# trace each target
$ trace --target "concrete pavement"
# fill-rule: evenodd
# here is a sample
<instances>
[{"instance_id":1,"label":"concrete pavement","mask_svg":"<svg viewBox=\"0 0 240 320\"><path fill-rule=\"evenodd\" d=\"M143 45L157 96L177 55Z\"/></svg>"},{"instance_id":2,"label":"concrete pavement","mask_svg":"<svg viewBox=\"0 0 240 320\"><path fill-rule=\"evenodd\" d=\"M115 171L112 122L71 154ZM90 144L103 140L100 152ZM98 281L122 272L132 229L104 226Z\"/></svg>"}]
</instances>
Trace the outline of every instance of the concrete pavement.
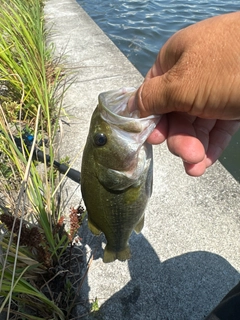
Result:
<instances>
[{"instance_id":1,"label":"concrete pavement","mask_svg":"<svg viewBox=\"0 0 240 320\"><path fill-rule=\"evenodd\" d=\"M164 144L154 147L154 191L146 212L145 227L140 235L132 235L130 243L133 258L127 262L116 261L106 265L102 261L102 246L105 238L93 236L84 225L79 234L83 239L83 250L87 260L91 253L94 258L91 264L87 278L80 294L83 304L88 305L87 301L92 302L97 298L101 307L97 313L83 317L91 319L118 320L124 319L129 320L202 320L210 311L239 280L240 260L240 224L239 220L240 186L223 167L219 162L212 166L202 178L193 178L186 175L180 159L171 155ZM139 86L143 79L141 75L74 0L46 0L45 15L48 26L51 30L50 41L54 43L57 55L64 55L66 66L73 69L76 74L74 82L65 94L64 107L69 117L63 119L69 123L62 123L63 137L61 144L61 156L68 155L72 159L78 155L73 167L80 170L81 164L81 156L88 130L91 115L97 103L98 93L126 86ZM81 198L80 189L76 183L67 180L63 191L66 213L70 206L78 205ZM79 304L78 312L79 318L87 311Z\"/></svg>"}]
</instances>

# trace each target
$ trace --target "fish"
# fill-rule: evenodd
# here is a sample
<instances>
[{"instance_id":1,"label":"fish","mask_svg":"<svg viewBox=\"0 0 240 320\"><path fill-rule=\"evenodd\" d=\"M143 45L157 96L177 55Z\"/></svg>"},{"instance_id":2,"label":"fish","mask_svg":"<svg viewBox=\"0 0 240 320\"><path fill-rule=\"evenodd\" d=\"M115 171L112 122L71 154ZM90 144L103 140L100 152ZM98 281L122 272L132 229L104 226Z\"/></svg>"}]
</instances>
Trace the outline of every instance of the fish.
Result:
<instances>
[{"instance_id":1,"label":"fish","mask_svg":"<svg viewBox=\"0 0 240 320\"><path fill-rule=\"evenodd\" d=\"M98 104L92 115L89 131L84 149L82 158L81 177L81 191L88 215L88 226L91 232L96 235L104 233L106 240L106 244L103 256L103 262L107 263L112 262L117 259L123 261L130 259L131 255L129 244L129 239L133 231L140 233L144 225L144 213L148 200L151 196L152 192L153 170L153 164L152 145L148 144L146 140L155 127L159 120L159 116L153 115L143 118L140 117L139 111L135 110L132 111L128 110L128 100L133 95L136 90L135 88L123 88L104 92L99 94L98 99Z\"/></svg>"}]
</instances>

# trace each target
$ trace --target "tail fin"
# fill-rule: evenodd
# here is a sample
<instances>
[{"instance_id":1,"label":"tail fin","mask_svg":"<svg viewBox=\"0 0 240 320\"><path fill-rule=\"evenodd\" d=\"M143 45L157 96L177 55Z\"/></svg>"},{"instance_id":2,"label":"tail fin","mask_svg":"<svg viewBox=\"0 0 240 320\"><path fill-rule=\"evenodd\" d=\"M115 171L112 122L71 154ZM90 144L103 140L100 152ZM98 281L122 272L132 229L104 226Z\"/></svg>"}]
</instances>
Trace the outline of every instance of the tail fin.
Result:
<instances>
[{"instance_id":1,"label":"tail fin","mask_svg":"<svg viewBox=\"0 0 240 320\"><path fill-rule=\"evenodd\" d=\"M106 263L107 263L115 261L117 259L121 261L124 261L130 259L131 255L130 248L128 244L127 247L120 251L114 251L108 248L108 246L107 244L104 251L103 262Z\"/></svg>"}]
</instances>

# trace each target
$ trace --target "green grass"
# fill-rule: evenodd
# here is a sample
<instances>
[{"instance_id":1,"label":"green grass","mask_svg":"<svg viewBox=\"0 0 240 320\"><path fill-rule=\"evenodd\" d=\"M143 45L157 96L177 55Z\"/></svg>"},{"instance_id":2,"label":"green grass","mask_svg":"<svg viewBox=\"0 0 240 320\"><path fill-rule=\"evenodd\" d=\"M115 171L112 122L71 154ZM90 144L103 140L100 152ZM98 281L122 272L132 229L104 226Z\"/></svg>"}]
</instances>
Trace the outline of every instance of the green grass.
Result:
<instances>
[{"instance_id":1,"label":"green grass","mask_svg":"<svg viewBox=\"0 0 240 320\"><path fill-rule=\"evenodd\" d=\"M44 163L41 170L34 159L34 146L42 140L42 151L49 154L51 159L54 159L54 140L58 128L59 106L64 90L60 90L64 82L63 71L58 61L54 60L52 50L46 47L46 33L44 28L43 9L43 3L39 0L2 0L0 8L0 246L2 253L0 257L0 315L4 310L7 319L70 319L73 306L72 288L68 280L69 269L71 265L72 249L71 241L76 231L76 221L77 213L72 210L71 215L72 222L70 235L65 231L61 209L59 205L59 185L56 180L56 173L52 162ZM60 293L54 292L54 283L59 281L61 266L65 273L61 281L63 285L60 291L68 296L71 302L61 300ZM32 134L34 139L32 148L26 146L23 136L26 132ZM16 145L16 136L22 142L20 147ZM67 261L68 267L63 266L63 261ZM43 142L48 139L48 146Z\"/></svg>"}]
</instances>

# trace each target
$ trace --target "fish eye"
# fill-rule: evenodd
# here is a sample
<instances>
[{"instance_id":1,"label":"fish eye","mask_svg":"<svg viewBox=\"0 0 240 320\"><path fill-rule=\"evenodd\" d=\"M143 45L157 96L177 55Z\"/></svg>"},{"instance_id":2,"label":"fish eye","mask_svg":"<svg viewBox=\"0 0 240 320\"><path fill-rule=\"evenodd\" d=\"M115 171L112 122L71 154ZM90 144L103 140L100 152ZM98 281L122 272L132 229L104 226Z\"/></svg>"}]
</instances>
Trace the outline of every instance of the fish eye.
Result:
<instances>
[{"instance_id":1,"label":"fish eye","mask_svg":"<svg viewBox=\"0 0 240 320\"><path fill-rule=\"evenodd\" d=\"M105 134L103 133L96 133L94 136L93 140L94 140L95 145L101 147L99 146L104 146L107 142L107 138Z\"/></svg>"}]
</instances>

